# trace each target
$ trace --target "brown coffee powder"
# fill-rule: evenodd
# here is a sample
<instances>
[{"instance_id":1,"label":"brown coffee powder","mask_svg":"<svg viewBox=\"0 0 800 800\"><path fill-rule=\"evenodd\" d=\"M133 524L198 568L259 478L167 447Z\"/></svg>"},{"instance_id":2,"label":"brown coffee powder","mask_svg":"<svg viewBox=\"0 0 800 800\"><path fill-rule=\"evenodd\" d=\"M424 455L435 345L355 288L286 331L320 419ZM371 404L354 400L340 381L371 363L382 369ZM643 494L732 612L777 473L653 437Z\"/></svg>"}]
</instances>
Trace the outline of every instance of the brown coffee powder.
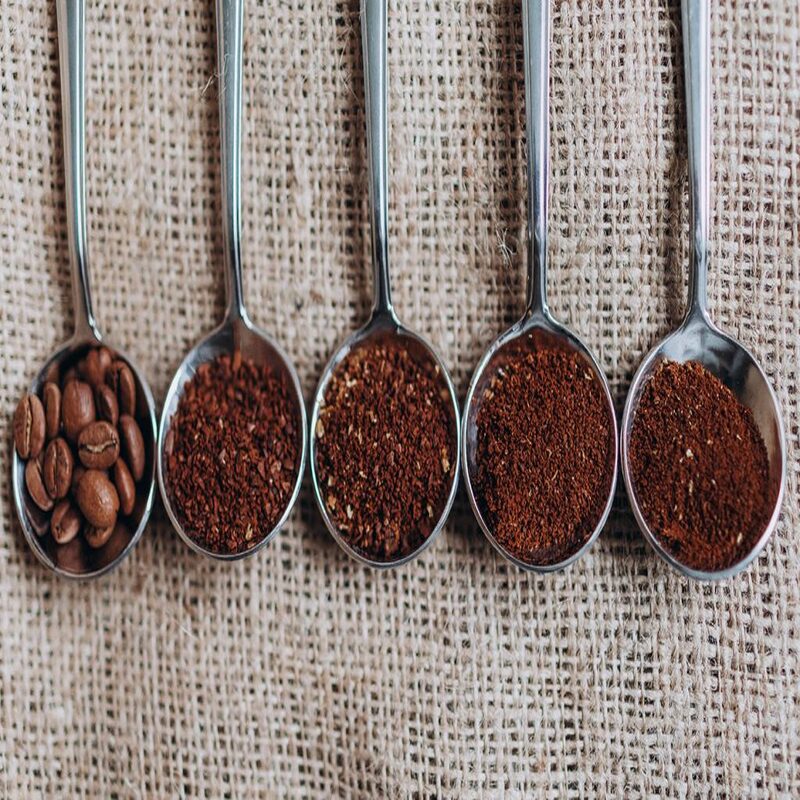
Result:
<instances>
[{"instance_id":1,"label":"brown coffee powder","mask_svg":"<svg viewBox=\"0 0 800 800\"><path fill-rule=\"evenodd\" d=\"M613 422L603 388L584 359L576 353L546 348L513 352L500 365L484 391L477 417L477 435L475 496L482 515L501 546L524 563L543 565L558 563L576 551L589 539L604 511L613 478L616 442Z\"/></svg>"},{"instance_id":2,"label":"brown coffee powder","mask_svg":"<svg viewBox=\"0 0 800 800\"><path fill-rule=\"evenodd\" d=\"M187 384L171 423L165 448L167 459L167 484L177 515L188 536L210 551L218 553L238 553L254 547L274 528L289 502L296 478L300 441L299 421L295 413L291 391L286 378L265 366L258 366L249 360L225 355L202 365Z\"/></svg>"},{"instance_id":3,"label":"brown coffee powder","mask_svg":"<svg viewBox=\"0 0 800 800\"><path fill-rule=\"evenodd\" d=\"M316 440L316 470L327 511L344 537L353 548L373 560L394 560L417 550L430 535L446 502L457 460L450 431L449 394L443 392L433 364L421 363L399 344L373 341L350 352L335 370L329 382L314 433Z\"/></svg>"},{"instance_id":4,"label":"brown coffee powder","mask_svg":"<svg viewBox=\"0 0 800 800\"><path fill-rule=\"evenodd\" d=\"M740 403L728 387L697 362L664 362L645 384L632 425L630 444L631 478L643 516L666 549L680 562L698 570L717 571L734 565L750 551L767 524L774 500L769 492L767 452L750 410Z\"/></svg>"}]
</instances>

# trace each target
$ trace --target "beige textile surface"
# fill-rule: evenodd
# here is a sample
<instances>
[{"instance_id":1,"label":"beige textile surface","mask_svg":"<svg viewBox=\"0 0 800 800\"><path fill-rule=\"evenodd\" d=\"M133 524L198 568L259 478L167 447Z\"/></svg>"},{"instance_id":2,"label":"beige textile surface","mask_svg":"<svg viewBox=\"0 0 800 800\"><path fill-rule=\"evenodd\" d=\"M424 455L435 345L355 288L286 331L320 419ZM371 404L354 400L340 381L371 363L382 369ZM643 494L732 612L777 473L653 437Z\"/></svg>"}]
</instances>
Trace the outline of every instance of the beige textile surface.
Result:
<instances>
[{"instance_id":1,"label":"beige textile surface","mask_svg":"<svg viewBox=\"0 0 800 800\"><path fill-rule=\"evenodd\" d=\"M181 546L159 506L139 547L117 572L91 585L70 585L49 575L28 551L10 505L7 444L0 448L0 726L0 794L21 797L395 797L800 796L800 574L797 447L800 334L800 12L795 0L754 2L713 2L714 123L713 261L710 290L715 319L757 352L782 400L790 449L788 496L777 535L750 571L721 585L702 586L677 577L648 550L619 498L617 511L593 550L567 573L528 577L503 563L484 541L461 495L443 537L422 559L396 572L378 575L348 560L326 535L306 486L286 532L255 558L227 566L208 563ZM685 150L678 8L661 0L559 0L553 3L551 305L599 354L620 405L641 355L680 317L686 250ZM440 346L463 398L472 368L490 339L521 312L524 260L524 138L521 25L517 0L393 0L390 4L391 247L396 305L403 319ZM91 250L96 310L104 333L145 367L159 402L184 351L219 318L222 304L212 0L88 0L88 157ZM245 288L252 314L294 357L308 398L332 348L364 317L370 303L358 1L249 3L246 19L244 181ZM41 361L70 330L54 2L3 0L0 32L0 441L7 443L13 406Z\"/></svg>"}]
</instances>

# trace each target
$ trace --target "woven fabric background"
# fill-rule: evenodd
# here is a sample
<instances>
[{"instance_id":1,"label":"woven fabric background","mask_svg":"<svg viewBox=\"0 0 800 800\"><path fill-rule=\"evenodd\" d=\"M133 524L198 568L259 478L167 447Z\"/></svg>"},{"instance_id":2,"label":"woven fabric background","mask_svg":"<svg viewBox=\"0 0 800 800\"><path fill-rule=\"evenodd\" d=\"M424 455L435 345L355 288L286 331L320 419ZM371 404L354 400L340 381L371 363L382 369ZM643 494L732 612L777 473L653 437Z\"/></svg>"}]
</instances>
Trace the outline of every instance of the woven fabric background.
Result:
<instances>
[{"instance_id":1,"label":"woven fabric background","mask_svg":"<svg viewBox=\"0 0 800 800\"><path fill-rule=\"evenodd\" d=\"M483 539L462 494L442 538L421 559L396 572L376 574L347 559L326 534L306 485L287 530L257 557L230 565L209 563L182 546L158 506L141 544L117 572L93 584L73 585L53 578L28 552L9 498L10 419L16 401L46 355L71 332L54 1L3 0L0 16L0 576L0 794L11 797L350 797L354 798L703 797L797 797L800 793L800 511L798 504L800 292L800 9L795 0L712 3L714 114L712 305L715 319L755 351L781 396L789 447L788 494L778 532L758 562L741 577L714 586L687 582L657 560L636 530L621 494L608 528L588 555L565 573L539 578L507 566ZM643 352L678 321L683 303L688 214L679 7L664 0L556 0L552 15L551 305L600 355L620 406ZM209 0L88 0L87 106L90 225L94 301L103 332L144 366L159 402L185 350L221 316L222 296L213 3ZM441 348L462 397L481 351L522 310L524 282L524 127L521 20L518 0L390 1L391 251L396 305L402 318ZM244 163L245 288L252 316L284 345L295 360L308 398L331 350L366 314L371 301L358 0L249 2L246 17Z\"/></svg>"}]
</instances>

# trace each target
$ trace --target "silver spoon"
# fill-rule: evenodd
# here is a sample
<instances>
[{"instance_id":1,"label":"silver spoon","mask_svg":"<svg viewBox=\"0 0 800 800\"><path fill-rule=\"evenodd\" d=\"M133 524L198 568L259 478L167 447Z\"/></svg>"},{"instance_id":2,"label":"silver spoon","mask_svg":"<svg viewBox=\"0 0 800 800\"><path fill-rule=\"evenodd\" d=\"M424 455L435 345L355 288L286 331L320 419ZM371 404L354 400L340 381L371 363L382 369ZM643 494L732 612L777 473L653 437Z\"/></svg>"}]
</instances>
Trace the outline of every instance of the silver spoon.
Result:
<instances>
[{"instance_id":1,"label":"silver spoon","mask_svg":"<svg viewBox=\"0 0 800 800\"><path fill-rule=\"evenodd\" d=\"M497 541L489 523L482 514L475 496L475 480L477 473L477 419L485 390L512 348L552 348L579 354L603 389L616 442L616 418L612 399L606 378L592 354L578 337L552 317L546 300L549 140L549 0L523 0L522 11L524 38L528 192L528 268L527 307L522 318L493 342L476 367L465 402L462 438L462 465L469 500L481 528L492 545L508 560L523 569L541 572L550 572L564 568L584 554L599 534L612 507L617 471L617 456L615 447L612 479L604 509L593 532L583 545L558 563L542 565L523 561L508 551Z\"/></svg>"},{"instance_id":2,"label":"silver spoon","mask_svg":"<svg viewBox=\"0 0 800 800\"><path fill-rule=\"evenodd\" d=\"M61 81L67 226L75 321L73 335L50 356L29 387L29 393L40 395L45 381L57 378L82 358L89 349L103 343L93 312L90 289L86 215L85 128L85 0L57 0L58 41ZM142 373L126 355L112 347L115 356L127 362L135 378L137 418L145 443L146 467L142 480L137 487L137 498L133 513L126 522L119 522L111 538L104 547L94 551L79 538L61 547L49 536L44 536L48 529L49 514L42 513L29 498L24 481L24 464L15 451L12 460L12 488L16 509L27 542L40 561L61 576L74 579L96 578L117 566L133 548L141 536L151 512L154 494L154 444L156 436L156 421L152 393Z\"/></svg>"},{"instance_id":3,"label":"silver spoon","mask_svg":"<svg viewBox=\"0 0 800 800\"><path fill-rule=\"evenodd\" d=\"M172 381L163 408L158 439L158 481L163 502L173 526L185 543L196 552L215 559L229 561L253 555L266 545L284 525L299 494L305 464L306 442L306 418L304 400L297 374L287 355L270 337L251 322L244 305L241 272L240 232L241 186L240 169L241 161L242 71L243 49L243 0L216 0L217 56L219 84L220 136L222 166L221 175L224 259L227 307L222 323L190 350L179 367ZM295 477L291 495L273 529L255 546L241 553L219 553L209 550L190 538L184 529L173 505L167 477L165 447L171 422L185 388L200 366L224 354L232 354L237 351L258 365L269 365L276 373L285 377L294 395L297 424L301 439L295 466Z\"/></svg>"},{"instance_id":4,"label":"silver spoon","mask_svg":"<svg viewBox=\"0 0 800 800\"><path fill-rule=\"evenodd\" d=\"M660 556L683 574L701 580L720 579L735 575L756 558L775 529L784 492L786 467L785 443L780 411L775 395L765 375L752 354L732 337L718 329L710 320L707 308L707 279L709 240L709 198L711 141L709 8L707 0L682 0L682 22L688 138L688 163L692 227L688 305L684 319L677 329L649 352L638 369L628 393L622 421L622 469L628 495L636 520L646 539ZM769 488L776 500L768 525L749 553L737 563L723 570L706 572L686 566L668 552L646 523L630 473L630 440L632 425L644 385L664 360L679 362L697 361L725 384L743 404L751 409L767 449L769 464Z\"/></svg>"},{"instance_id":5,"label":"silver spoon","mask_svg":"<svg viewBox=\"0 0 800 800\"><path fill-rule=\"evenodd\" d=\"M446 390L451 418L451 432L456 462L459 456L459 412L454 386L443 362L426 340L403 325L398 319L392 306L388 260L387 50L387 0L362 0L361 9L366 115L374 302L370 320L342 344L325 367L315 395L311 419L310 458L312 481L315 498L327 528L342 549L355 559L375 568L397 567L416 557L433 543L444 525L456 494L458 475L458 462L451 469L451 481L446 500L440 508L434 510L435 525L430 535L415 551L393 560L380 561L371 559L352 547L329 514L321 492L316 466L316 426L328 383L337 366L355 348L370 343L391 341L406 349L418 363L429 363L437 369L441 390Z\"/></svg>"}]
</instances>

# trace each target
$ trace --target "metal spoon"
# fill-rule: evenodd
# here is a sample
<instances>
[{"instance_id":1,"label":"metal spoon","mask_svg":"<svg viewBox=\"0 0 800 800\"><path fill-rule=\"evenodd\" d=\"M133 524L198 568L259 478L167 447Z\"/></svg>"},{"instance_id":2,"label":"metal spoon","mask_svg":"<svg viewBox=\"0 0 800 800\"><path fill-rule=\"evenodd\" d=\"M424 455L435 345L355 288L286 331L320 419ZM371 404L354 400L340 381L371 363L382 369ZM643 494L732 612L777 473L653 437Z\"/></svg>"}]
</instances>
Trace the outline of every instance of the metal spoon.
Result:
<instances>
[{"instance_id":1,"label":"metal spoon","mask_svg":"<svg viewBox=\"0 0 800 800\"><path fill-rule=\"evenodd\" d=\"M172 380L162 412L158 445L158 478L161 495L170 520L181 538L194 551L215 559L229 561L253 555L268 543L285 523L298 496L305 464L306 442L306 418L304 400L297 374L287 355L270 337L251 322L244 306L241 271L240 230L241 187L240 172L243 36L243 0L216 0L218 74L219 80L222 209L224 260L227 308L222 323L188 352ZM178 406L186 384L201 365L223 354L231 354L236 351L259 365L268 365L278 374L284 375L294 394L296 419L301 438L292 493L275 526L257 545L241 553L218 553L207 549L190 538L184 529L173 505L167 478L165 445L172 418Z\"/></svg>"},{"instance_id":2,"label":"metal spoon","mask_svg":"<svg viewBox=\"0 0 800 800\"><path fill-rule=\"evenodd\" d=\"M659 555L683 574L701 580L720 579L735 575L756 558L775 529L783 496L786 476L786 451L780 411L776 397L762 370L751 353L728 334L722 332L710 321L707 308L707 279L709 240L709 197L711 141L709 8L707 0L682 0L682 21L688 138L688 163L692 227L688 306L683 322L676 330L648 353L638 370L628 393L622 421L622 470L629 499L637 522L645 537ZM632 425L644 384L664 360L680 362L697 361L725 384L743 404L751 409L766 446L769 460L769 490L776 499L768 525L750 552L739 562L723 570L707 572L686 566L665 550L643 516L634 484L631 479L629 450Z\"/></svg>"},{"instance_id":3,"label":"metal spoon","mask_svg":"<svg viewBox=\"0 0 800 800\"><path fill-rule=\"evenodd\" d=\"M29 387L29 392L40 395L45 381L57 378L81 359L90 348L97 346L103 341L94 317L90 290L86 214L85 129L85 0L57 0L58 39L61 82L67 224L75 322L73 335L50 356ZM144 475L137 488L137 498L133 513L126 522L120 522L111 538L102 549L94 550L79 539L61 547L49 536L44 536L48 529L49 516L38 509L28 496L24 479L24 464L15 451L12 460L12 488L16 509L27 542L40 561L61 576L74 579L95 578L111 570L125 558L140 538L150 515L154 494L154 442L157 435L153 396L143 374L127 356L114 347L114 355L127 363L135 377L137 418L145 442L146 466Z\"/></svg>"},{"instance_id":4,"label":"metal spoon","mask_svg":"<svg viewBox=\"0 0 800 800\"><path fill-rule=\"evenodd\" d=\"M361 9L369 183L369 193L374 293L374 302L370 320L342 344L325 367L315 395L311 419L310 458L313 489L316 500L327 528L342 549L355 559L375 568L397 567L413 559L433 543L447 518L457 490L458 462L454 466L449 491L442 507L434 510L434 517L437 521L429 537L414 551L394 560L380 561L370 559L350 545L329 514L321 492L316 466L316 425L328 383L337 366L353 349L370 343L392 341L408 350L419 363L428 363L438 368L440 388L448 393L451 418L451 433L457 462L459 451L459 411L454 386L443 362L426 340L403 325L398 319L392 306L388 261L387 52L387 0L362 0Z\"/></svg>"},{"instance_id":5,"label":"metal spoon","mask_svg":"<svg viewBox=\"0 0 800 800\"><path fill-rule=\"evenodd\" d=\"M485 389L511 351L521 347L533 349L551 348L579 354L603 389L616 442L616 419L612 399L606 378L592 354L578 337L552 317L546 300L549 142L549 0L523 0L522 11L524 36L528 193L528 268L527 307L522 318L493 342L476 367L465 402L462 438L462 465L469 501L485 536L503 556L520 568L540 572L550 572L564 568L585 553L599 534L611 510L617 473L617 456L615 447L613 475L605 507L592 534L582 546L558 563L542 565L522 561L504 548L496 539L490 525L481 512L475 496L475 481L477 473L477 420Z\"/></svg>"}]
</instances>

